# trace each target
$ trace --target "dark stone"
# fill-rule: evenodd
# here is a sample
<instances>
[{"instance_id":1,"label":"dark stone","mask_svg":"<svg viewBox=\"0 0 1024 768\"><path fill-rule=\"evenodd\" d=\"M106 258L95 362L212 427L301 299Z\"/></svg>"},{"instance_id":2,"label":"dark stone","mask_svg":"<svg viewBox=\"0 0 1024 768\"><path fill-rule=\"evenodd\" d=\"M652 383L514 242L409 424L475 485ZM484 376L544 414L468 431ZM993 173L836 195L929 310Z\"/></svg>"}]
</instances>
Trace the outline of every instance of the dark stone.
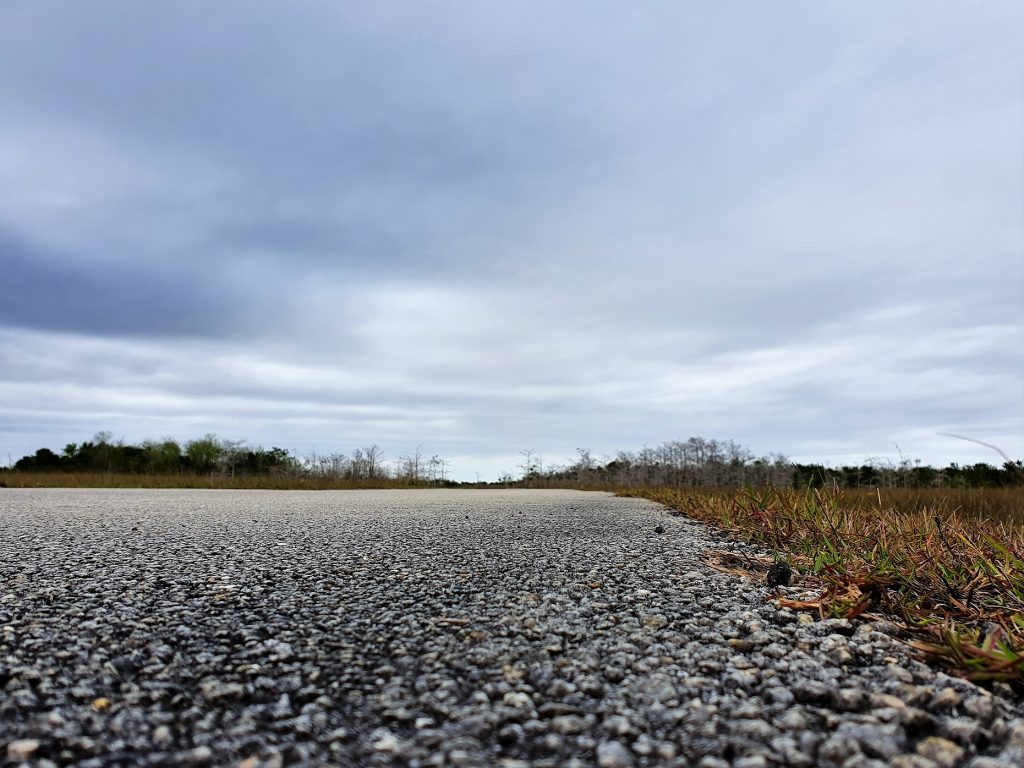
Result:
<instances>
[{"instance_id":1,"label":"dark stone","mask_svg":"<svg viewBox=\"0 0 1024 768\"><path fill-rule=\"evenodd\" d=\"M766 580L769 587L788 586L790 583L792 575L792 569L786 562L777 562L768 569Z\"/></svg>"},{"instance_id":2,"label":"dark stone","mask_svg":"<svg viewBox=\"0 0 1024 768\"><path fill-rule=\"evenodd\" d=\"M499 744L506 747L517 744L525 740L525 733L521 725L515 724L504 725L498 732L497 737Z\"/></svg>"}]
</instances>

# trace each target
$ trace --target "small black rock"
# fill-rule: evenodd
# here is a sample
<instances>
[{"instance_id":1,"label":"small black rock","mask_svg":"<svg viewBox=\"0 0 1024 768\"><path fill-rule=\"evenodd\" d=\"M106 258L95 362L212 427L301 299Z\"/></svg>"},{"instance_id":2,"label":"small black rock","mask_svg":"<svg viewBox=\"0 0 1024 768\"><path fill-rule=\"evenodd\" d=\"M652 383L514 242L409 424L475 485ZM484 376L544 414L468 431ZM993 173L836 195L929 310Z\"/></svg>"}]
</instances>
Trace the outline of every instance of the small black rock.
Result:
<instances>
[{"instance_id":1,"label":"small black rock","mask_svg":"<svg viewBox=\"0 0 1024 768\"><path fill-rule=\"evenodd\" d=\"M792 569L786 562L777 562L768 569L766 580L769 587L788 586L792 576Z\"/></svg>"},{"instance_id":2,"label":"small black rock","mask_svg":"<svg viewBox=\"0 0 1024 768\"><path fill-rule=\"evenodd\" d=\"M654 529L655 533L660 534L664 533L665 531L664 527L660 525L659 525Z\"/></svg>"}]
</instances>

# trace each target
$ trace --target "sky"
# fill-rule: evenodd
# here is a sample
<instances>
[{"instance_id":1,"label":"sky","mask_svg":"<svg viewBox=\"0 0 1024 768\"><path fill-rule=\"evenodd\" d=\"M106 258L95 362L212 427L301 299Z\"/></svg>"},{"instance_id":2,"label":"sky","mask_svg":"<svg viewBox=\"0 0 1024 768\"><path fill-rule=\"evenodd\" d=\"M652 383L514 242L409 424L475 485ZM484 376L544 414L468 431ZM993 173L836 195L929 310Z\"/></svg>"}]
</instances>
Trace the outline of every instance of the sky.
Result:
<instances>
[{"instance_id":1,"label":"sky","mask_svg":"<svg viewBox=\"0 0 1024 768\"><path fill-rule=\"evenodd\" d=\"M735 440L754 451L834 464L906 456L935 464L1003 461L994 451L944 434L967 435L1024 458L1024 5L1018 3L857 2L273 2L6 0L0 11L0 464L107 430L128 441L207 434L321 455L378 443L390 460L417 449L446 458L456 479L492 478L515 468L527 448L555 463L586 447L599 456L693 436Z\"/></svg>"}]
</instances>

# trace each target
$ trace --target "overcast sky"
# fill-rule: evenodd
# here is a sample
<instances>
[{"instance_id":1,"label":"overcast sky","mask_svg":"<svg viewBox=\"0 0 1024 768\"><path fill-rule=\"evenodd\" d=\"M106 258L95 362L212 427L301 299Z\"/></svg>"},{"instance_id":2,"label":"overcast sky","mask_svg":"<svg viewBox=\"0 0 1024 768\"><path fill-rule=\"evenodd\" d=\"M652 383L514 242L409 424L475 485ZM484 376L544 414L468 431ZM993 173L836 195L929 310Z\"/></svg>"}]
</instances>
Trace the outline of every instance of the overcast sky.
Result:
<instances>
[{"instance_id":1,"label":"overcast sky","mask_svg":"<svg viewBox=\"0 0 1024 768\"><path fill-rule=\"evenodd\" d=\"M694 435L736 440L754 450L834 463L905 454L931 463L1001 461L995 452L939 434L966 434L1024 458L1024 9L1019 0L980 3L392 2L133 2L6 0L0 11L0 461L109 430L128 441L208 433L308 454L379 443L392 459L418 446L450 459L456 478L495 477L531 448L553 462L588 446L600 455Z\"/></svg>"}]
</instances>

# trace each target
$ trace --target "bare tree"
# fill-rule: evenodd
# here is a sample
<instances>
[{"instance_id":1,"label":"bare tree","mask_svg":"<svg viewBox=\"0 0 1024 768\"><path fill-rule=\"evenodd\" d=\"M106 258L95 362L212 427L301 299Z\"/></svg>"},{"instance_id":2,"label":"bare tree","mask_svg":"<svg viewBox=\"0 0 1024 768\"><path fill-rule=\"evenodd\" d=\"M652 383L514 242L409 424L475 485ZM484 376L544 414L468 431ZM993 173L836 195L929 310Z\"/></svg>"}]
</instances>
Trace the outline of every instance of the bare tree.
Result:
<instances>
[{"instance_id":1,"label":"bare tree","mask_svg":"<svg viewBox=\"0 0 1024 768\"><path fill-rule=\"evenodd\" d=\"M433 482L439 482L443 483L447 480L446 473L447 461L436 454L430 458L428 465L429 479Z\"/></svg>"},{"instance_id":2,"label":"bare tree","mask_svg":"<svg viewBox=\"0 0 1024 768\"><path fill-rule=\"evenodd\" d=\"M422 444L418 444L412 457L412 478L414 482L418 482L420 478L420 466L422 458Z\"/></svg>"},{"instance_id":3,"label":"bare tree","mask_svg":"<svg viewBox=\"0 0 1024 768\"><path fill-rule=\"evenodd\" d=\"M524 462L517 466L523 471L522 478L524 482L529 483L533 476L538 471L534 456L536 453L534 449L528 449L519 452L524 458Z\"/></svg>"},{"instance_id":4,"label":"bare tree","mask_svg":"<svg viewBox=\"0 0 1024 768\"><path fill-rule=\"evenodd\" d=\"M418 444L414 453L405 455L400 459L398 472L405 478L413 483L417 483L422 479L421 475L422 469L422 444Z\"/></svg>"},{"instance_id":5,"label":"bare tree","mask_svg":"<svg viewBox=\"0 0 1024 768\"><path fill-rule=\"evenodd\" d=\"M577 461L575 467L577 478L577 484L582 487L588 484L589 477L593 470L595 463L589 448L577 448Z\"/></svg>"}]
</instances>

